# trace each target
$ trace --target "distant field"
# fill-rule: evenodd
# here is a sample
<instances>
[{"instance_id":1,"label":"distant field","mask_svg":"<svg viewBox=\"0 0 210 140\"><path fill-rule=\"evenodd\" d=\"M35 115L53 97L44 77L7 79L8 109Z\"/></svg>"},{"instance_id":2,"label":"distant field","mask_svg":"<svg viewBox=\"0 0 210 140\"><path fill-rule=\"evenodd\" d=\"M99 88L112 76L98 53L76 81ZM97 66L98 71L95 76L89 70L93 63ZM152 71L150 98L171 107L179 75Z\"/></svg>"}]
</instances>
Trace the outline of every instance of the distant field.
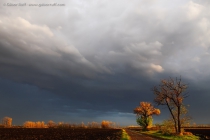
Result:
<instances>
[{"instance_id":1,"label":"distant field","mask_svg":"<svg viewBox=\"0 0 210 140\"><path fill-rule=\"evenodd\" d=\"M77 140L120 140L122 132L121 129L72 129L48 128L0 128L0 140L6 140L10 139L21 140L25 139L30 140L36 140L34 139L41 140L62 140L66 139Z\"/></svg>"},{"instance_id":2,"label":"distant field","mask_svg":"<svg viewBox=\"0 0 210 140\"><path fill-rule=\"evenodd\" d=\"M210 139L210 127L187 127L183 129L185 130L185 131L193 133L194 135L198 135L202 137L206 137L204 138Z\"/></svg>"}]
</instances>

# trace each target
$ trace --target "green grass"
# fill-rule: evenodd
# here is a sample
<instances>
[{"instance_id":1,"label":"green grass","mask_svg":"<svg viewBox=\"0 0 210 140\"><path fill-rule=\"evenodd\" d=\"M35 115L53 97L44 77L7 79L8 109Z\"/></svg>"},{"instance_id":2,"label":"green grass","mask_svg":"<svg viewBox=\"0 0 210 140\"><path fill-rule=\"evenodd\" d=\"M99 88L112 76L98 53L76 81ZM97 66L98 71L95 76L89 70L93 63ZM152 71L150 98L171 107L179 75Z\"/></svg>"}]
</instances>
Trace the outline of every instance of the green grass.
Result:
<instances>
[{"instance_id":1,"label":"green grass","mask_svg":"<svg viewBox=\"0 0 210 140\"><path fill-rule=\"evenodd\" d=\"M141 133L154 136L170 140L199 140L199 137L197 136L191 135L193 136L187 135L180 136L168 135L164 135L161 133L157 131L148 131L144 132L141 132Z\"/></svg>"},{"instance_id":2,"label":"green grass","mask_svg":"<svg viewBox=\"0 0 210 140\"><path fill-rule=\"evenodd\" d=\"M122 131L122 135L120 140L130 140L130 137L129 136L123 128Z\"/></svg>"}]
</instances>

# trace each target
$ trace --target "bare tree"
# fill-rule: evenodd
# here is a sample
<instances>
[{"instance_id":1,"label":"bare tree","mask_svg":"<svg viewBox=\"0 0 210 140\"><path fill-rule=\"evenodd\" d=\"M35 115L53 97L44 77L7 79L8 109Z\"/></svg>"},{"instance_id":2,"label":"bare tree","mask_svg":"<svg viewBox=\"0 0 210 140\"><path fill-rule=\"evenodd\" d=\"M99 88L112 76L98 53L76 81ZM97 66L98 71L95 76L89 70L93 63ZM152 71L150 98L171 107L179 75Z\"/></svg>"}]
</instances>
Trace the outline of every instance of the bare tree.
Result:
<instances>
[{"instance_id":1,"label":"bare tree","mask_svg":"<svg viewBox=\"0 0 210 140\"><path fill-rule=\"evenodd\" d=\"M158 115L160 114L160 110L155 108L154 108L152 104L148 102L140 102L140 106L139 106L134 109L134 113L137 114L137 123L142 126L144 130L147 130L147 128L151 122L152 120L152 115Z\"/></svg>"},{"instance_id":2,"label":"bare tree","mask_svg":"<svg viewBox=\"0 0 210 140\"><path fill-rule=\"evenodd\" d=\"M12 125L12 118L8 117L4 117L2 121L2 124L6 127L11 127Z\"/></svg>"},{"instance_id":3,"label":"bare tree","mask_svg":"<svg viewBox=\"0 0 210 140\"><path fill-rule=\"evenodd\" d=\"M170 78L167 80L161 80L161 82L159 86L156 86L152 89L154 93L156 96L154 100L157 105L166 105L169 110L171 115L174 122L174 126L176 133L181 133L181 121L180 117L182 112L181 111L181 110L183 106L183 101L188 95L187 91L186 93L187 85L183 83L182 84L181 78L180 76L179 80L177 77L174 81L174 79Z\"/></svg>"}]
</instances>

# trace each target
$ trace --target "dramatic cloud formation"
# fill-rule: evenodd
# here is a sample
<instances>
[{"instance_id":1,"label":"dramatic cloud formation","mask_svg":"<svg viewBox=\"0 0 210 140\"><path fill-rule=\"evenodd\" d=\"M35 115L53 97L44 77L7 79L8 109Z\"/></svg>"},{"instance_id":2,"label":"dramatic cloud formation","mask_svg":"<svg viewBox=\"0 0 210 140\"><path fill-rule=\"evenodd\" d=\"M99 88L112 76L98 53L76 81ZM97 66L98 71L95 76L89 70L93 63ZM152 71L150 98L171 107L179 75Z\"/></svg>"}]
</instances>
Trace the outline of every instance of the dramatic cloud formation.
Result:
<instances>
[{"instance_id":1,"label":"dramatic cloud formation","mask_svg":"<svg viewBox=\"0 0 210 140\"><path fill-rule=\"evenodd\" d=\"M124 125L131 124L135 124L135 116L132 110L142 101L148 101L152 102L154 97L151 89L154 85L158 85L161 79L182 76L184 82L189 84L190 97L186 99L186 104L190 104L190 114L196 123L210 123L208 120L210 113L206 107L210 105L208 101L209 97L208 92L210 89L208 83L210 80L210 73L208 69L210 68L210 2L194 0L190 1L185 1L177 0L173 2L165 0L161 1L151 0L136 0L132 1L124 0L122 1L118 0L112 1L102 0L98 1L92 0L84 1L80 0L62 1L54 1L48 0L44 2L40 0L21 1L3 0L0 3L0 73L1 117L8 116L12 117L17 124L23 123L23 121L30 120L34 121L41 120L47 121L51 119L57 121L77 122L86 121L100 121L103 119L109 119L120 123ZM159 117L155 118L157 122L166 119L167 110L162 109L162 113ZM45 6L42 4L63 4L66 6ZM26 2L26 6L9 6L12 4L18 4ZM200 116L205 112L205 116Z\"/></svg>"}]
</instances>

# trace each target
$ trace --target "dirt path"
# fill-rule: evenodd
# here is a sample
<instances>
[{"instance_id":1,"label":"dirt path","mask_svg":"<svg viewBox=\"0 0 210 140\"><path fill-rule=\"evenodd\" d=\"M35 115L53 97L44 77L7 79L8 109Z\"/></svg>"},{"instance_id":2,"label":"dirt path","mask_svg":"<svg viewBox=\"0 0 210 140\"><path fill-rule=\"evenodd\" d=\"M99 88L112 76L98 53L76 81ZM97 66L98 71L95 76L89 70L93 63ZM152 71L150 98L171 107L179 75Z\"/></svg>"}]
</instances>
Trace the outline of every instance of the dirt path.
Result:
<instances>
[{"instance_id":1,"label":"dirt path","mask_svg":"<svg viewBox=\"0 0 210 140\"><path fill-rule=\"evenodd\" d=\"M145 135L132 131L128 129L125 129L126 133L130 136L131 140L162 140L164 139L155 138Z\"/></svg>"}]
</instances>

